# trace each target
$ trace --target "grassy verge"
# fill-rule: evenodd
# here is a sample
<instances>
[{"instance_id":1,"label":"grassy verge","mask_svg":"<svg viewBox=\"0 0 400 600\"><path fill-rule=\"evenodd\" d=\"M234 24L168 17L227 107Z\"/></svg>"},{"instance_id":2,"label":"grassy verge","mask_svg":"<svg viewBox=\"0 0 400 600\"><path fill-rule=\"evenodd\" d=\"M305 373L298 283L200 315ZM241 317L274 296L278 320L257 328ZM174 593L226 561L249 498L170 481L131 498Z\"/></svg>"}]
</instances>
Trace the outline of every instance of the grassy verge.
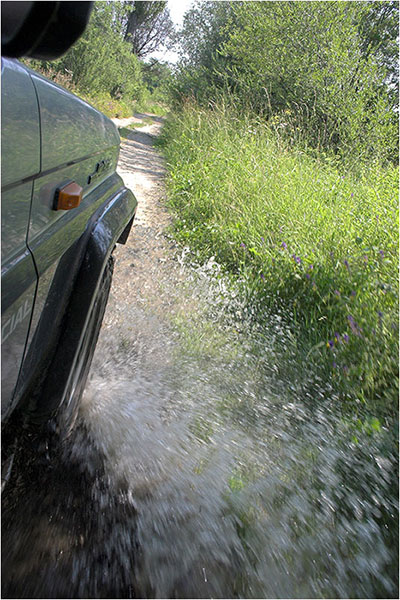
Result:
<instances>
[{"instance_id":1,"label":"grassy verge","mask_svg":"<svg viewBox=\"0 0 400 600\"><path fill-rule=\"evenodd\" d=\"M398 224L397 201L398 176L396 168L373 166L350 172L332 157L312 156L261 122L222 110L204 111L189 107L168 120L161 139L169 169L169 203L176 216L174 228L177 239L192 248L203 261L213 256L230 273L245 281L248 301L258 307L266 306L284 311L304 360L311 361L329 377L347 406L366 409L370 415L394 417L397 413L398 396L397 269Z\"/></svg>"},{"instance_id":2,"label":"grassy verge","mask_svg":"<svg viewBox=\"0 0 400 600\"><path fill-rule=\"evenodd\" d=\"M83 93L78 90L73 90L75 94L79 96L85 100L95 108L111 118L124 118L132 116L134 112L134 103L130 101L113 99L110 95L105 93L101 94L92 94Z\"/></svg>"},{"instance_id":3,"label":"grassy verge","mask_svg":"<svg viewBox=\"0 0 400 600\"><path fill-rule=\"evenodd\" d=\"M81 97L97 109L111 118L123 118L130 117L136 113L143 113L156 114L160 116L166 115L168 111L167 107L163 104L153 99L150 94L145 95L140 101L136 100L117 99L113 98L108 94L85 94L76 89L72 90L77 95Z\"/></svg>"},{"instance_id":4,"label":"grassy verge","mask_svg":"<svg viewBox=\"0 0 400 600\"><path fill-rule=\"evenodd\" d=\"M22 62L39 73L70 91L83 99L110 118L123 118L130 117L137 112L156 114L162 116L167 114L168 108L156 93L151 93L146 89L141 90L141 98L135 98L130 99L126 97L117 99L113 97L107 92L94 92L82 91L73 83L71 74L67 72L60 72L52 68L45 69L40 66L37 61L33 61L29 59L22 59Z\"/></svg>"},{"instance_id":5,"label":"grassy verge","mask_svg":"<svg viewBox=\"0 0 400 600\"><path fill-rule=\"evenodd\" d=\"M135 112L142 113L154 114L158 116L166 116L169 111L169 108L165 102L156 95L158 94L152 95L150 92L146 93L141 101L136 101L134 104Z\"/></svg>"},{"instance_id":6,"label":"grassy verge","mask_svg":"<svg viewBox=\"0 0 400 600\"><path fill-rule=\"evenodd\" d=\"M94 94L90 95L82 93L76 90L71 90L84 99L97 109L111 118L121 118L130 117L136 113L142 113L155 114L159 116L163 116L167 114L168 110L167 106L154 97L148 92L142 94L143 97L139 100L134 99L130 100L122 99L118 100L112 97L108 94Z\"/></svg>"}]
</instances>

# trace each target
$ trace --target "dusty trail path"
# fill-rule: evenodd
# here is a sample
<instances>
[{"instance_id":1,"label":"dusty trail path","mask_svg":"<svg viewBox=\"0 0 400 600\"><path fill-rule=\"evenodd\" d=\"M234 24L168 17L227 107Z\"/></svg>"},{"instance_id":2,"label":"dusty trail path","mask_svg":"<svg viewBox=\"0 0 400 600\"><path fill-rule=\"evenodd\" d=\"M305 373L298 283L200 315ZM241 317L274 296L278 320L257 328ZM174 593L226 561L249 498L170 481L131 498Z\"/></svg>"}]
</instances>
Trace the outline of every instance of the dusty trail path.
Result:
<instances>
[{"instance_id":1,"label":"dusty trail path","mask_svg":"<svg viewBox=\"0 0 400 600\"><path fill-rule=\"evenodd\" d=\"M118 171L138 200L137 214L127 244L116 248L113 284L81 408L81 418L88 427L92 438L106 460L110 489L129 489L123 508L133 507L138 514L133 527L134 542L139 547L129 558L134 561L134 582L128 588L141 597L216 597L231 588L231 573L235 549L225 523L211 516L214 510L219 511L219 504L226 478L220 472L230 468L229 447L238 443L238 433L224 441L224 449L202 481L200 475L202 461L207 461L202 450L202 430L208 428L207 419L214 419L214 397L220 393L214 388L221 362L223 386L229 379L230 360L234 361L229 334L217 331L218 311L213 302L209 279L184 264L181 252L167 233L171 218L165 207L165 169L162 158L153 145L162 128L162 119L153 116L153 122L128 133L122 144ZM197 544L197 532L211 530L206 550ZM213 323L206 317L209 305L213 305ZM213 490L211 498L209 489L211 480ZM226 430L220 434L225 440Z\"/></svg>"},{"instance_id":2,"label":"dusty trail path","mask_svg":"<svg viewBox=\"0 0 400 600\"><path fill-rule=\"evenodd\" d=\"M154 122L131 132L122 144L118 168L118 172L124 180L126 186L132 190L138 200L138 207L132 230L125 247L117 247L115 254L117 264L114 274L114 280L113 289L115 294L124 293L126 282L127 268L130 276L129 284L136 288L140 274L146 273L149 266L153 273L166 249L163 233L170 220L169 216L164 206L165 196L165 185L164 181L165 171L162 158L154 147L155 138L160 134L163 120L159 117L153 116ZM132 117L127 124L143 121L138 117ZM132 273L131 260L133 253L135 268ZM141 116L148 119L149 115ZM146 278L150 279L150 272Z\"/></svg>"},{"instance_id":3,"label":"dusty trail path","mask_svg":"<svg viewBox=\"0 0 400 600\"><path fill-rule=\"evenodd\" d=\"M118 171L124 181L126 186L132 190L138 201L138 208L130 236L125 246L117 246L114 254L116 261L113 280L112 296L118 296L121 302L124 298L132 302L135 297L131 293L138 294L137 301L145 300L141 296L142 291L150 286L145 283L154 280L160 259L165 259L166 244L163 235L165 228L170 222L168 214L163 204L165 197L165 188L164 179L165 171L162 158L154 147L154 141L161 131L162 119L154 116L154 122L139 129L130 131L127 139L122 142ZM138 116L124 121L123 126L143 121ZM115 120L118 125L122 121Z\"/></svg>"},{"instance_id":4,"label":"dusty trail path","mask_svg":"<svg viewBox=\"0 0 400 600\"><path fill-rule=\"evenodd\" d=\"M118 171L127 187L132 190L138 202L137 212L130 235L125 245L117 245L114 253L115 263L112 287L89 379L96 378L104 372L105 363L111 368L106 377L113 379L112 361L115 367L138 369L142 360L144 371L149 368L149 362L156 368L155 354L162 355L164 361L169 361L159 333L178 312L186 311L187 298L178 285L178 281L185 286L185 274L174 256L175 243L164 234L171 223L171 218L165 207L165 169L162 156L154 147L154 143L162 128L163 119L154 115L139 114L129 119L115 120L116 124L124 128L131 124L154 121L135 130L122 129L122 133L127 137L122 140ZM120 379L122 373L115 371L115 378Z\"/></svg>"}]
</instances>

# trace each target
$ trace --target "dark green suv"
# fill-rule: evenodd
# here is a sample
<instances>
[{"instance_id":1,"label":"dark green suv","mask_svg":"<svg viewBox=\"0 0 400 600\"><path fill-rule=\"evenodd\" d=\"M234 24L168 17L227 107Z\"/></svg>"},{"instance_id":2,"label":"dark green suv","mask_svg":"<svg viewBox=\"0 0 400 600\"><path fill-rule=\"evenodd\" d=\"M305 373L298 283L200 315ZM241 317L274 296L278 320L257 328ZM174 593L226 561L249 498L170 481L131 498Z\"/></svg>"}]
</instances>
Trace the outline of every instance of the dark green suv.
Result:
<instances>
[{"instance_id":1,"label":"dark green suv","mask_svg":"<svg viewBox=\"0 0 400 600\"><path fill-rule=\"evenodd\" d=\"M117 129L109 119L82 100L29 69L13 58L4 57L3 48L2 69L2 386L2 420L5 425L15 413L25 422L39 426L52 420L60 431L67 433L73 424L97 338L109 291L112 273L112 253L116 243L125 243L136 211L136 200L116 172L120 141ZM32 5L24 16L25 21L36 5L81 5L90 3L2 2L13 5ZM43 57L42 51L30 55Z\"/></svg>"}]
</instances>

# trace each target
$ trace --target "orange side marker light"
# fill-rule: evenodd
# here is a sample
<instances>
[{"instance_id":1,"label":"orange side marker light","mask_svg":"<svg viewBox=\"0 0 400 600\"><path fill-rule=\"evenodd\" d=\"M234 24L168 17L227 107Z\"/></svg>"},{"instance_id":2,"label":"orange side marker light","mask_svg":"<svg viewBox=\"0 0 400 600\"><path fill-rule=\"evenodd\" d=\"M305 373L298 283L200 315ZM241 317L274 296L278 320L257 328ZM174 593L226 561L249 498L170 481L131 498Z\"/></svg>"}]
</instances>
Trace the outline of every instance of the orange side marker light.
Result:
<instances>
[{"instance_id":1,"label":"orange side marker light","mask_svg":"<svg viewBox=\"0 0 400 600\"><path fill-rule=\"evenodd\" d=\"M75 182L71 182L56 191L54 209L57 210L69 210L78 207L82 199L82 195L83 189Z\"/></svg>"}]
</instances>

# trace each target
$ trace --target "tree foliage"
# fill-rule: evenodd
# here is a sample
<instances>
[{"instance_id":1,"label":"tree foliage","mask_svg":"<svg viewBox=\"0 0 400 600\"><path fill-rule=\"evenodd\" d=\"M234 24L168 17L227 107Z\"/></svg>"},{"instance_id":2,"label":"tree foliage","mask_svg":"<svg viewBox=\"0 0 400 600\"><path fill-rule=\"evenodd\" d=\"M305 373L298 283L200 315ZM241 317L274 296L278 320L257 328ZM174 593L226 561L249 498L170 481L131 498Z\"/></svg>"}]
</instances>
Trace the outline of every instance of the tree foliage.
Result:
<instances>
[{"instance_id":1,"label":"tree foliage","mask_svg":"<svg viewBox=\"0 0 400 600\"><path fill-rule=\"evenodd\" d=\"M217 90L223 88L225 79L224 73L229 66L229 61L220 51L222 45L228 38L227 24L233 15L232 6L230 2L199 1L185 14L182 28L176 35L181 57L172 89L172 94L179 103L181 98L194 97L199 101L205 103L213 99Z\"/></svg>"},{"instance_id":2,"label":"tree foliage","mask_svg":"<svg viewBox=\"0 0 400 600\"><path fill-rule=\"evenodd\" d=\"M222 2L207 1L203 2L197 2L184 16L183 26L178 35L182 61L181 66L202 67L212 69L220 58L219 50L228 37L227 34L227 24L229 19L233 17L233 8L231 2Z\"/></svg>"},{"instance_id":3,"label":"tree foliage","mask_svg":"<svg viewBox=\"0 0 400 600\"><path fill-rule=\"evenodd\" d=\"M124 22L125 34L125 40L131 44L132 50L137 57L144 58L166 43L171 38L174 28L167 5L166 1L135 1L131 2L124 2L127 17Z\"/></svg>"},{"instance_id":4,"label":"tree foliage","mask_svg":"<svg viewBox=\"0 0 400 600\"><path fill-rule=\"evenodd\" d=\"M40 67L63 73L67 73L71 76L73 85L83 92L94 94L107 93L116 98L140 99L144 89L141 66L138 59L132 52L131 45L125 41L122 29L122 4L117 2L95 2L88 26L84 34L78 41L63 57L50 63L46 61L36 61Z\"/></svg>"},{"instance_id":5,"label":"tree foliage","mask_svg":"<svg viewBox=\"0 0 400 600\"><path fill-rule=\"evenodd\" d=\"M211 100L223 90L229 90L236 102L271 119L279 117L281 125L292 135L299 129L307 136L308 142L321 148L332 148L338 153L358 151L366 158L375 157L395 159L397 151L396 120L398 72L397 68L398 2L292 2L207 2L199 3L186 15L180 35L182 58L175 88L177 94L194 96L201 101Z\"/></svg>"},{"instance_id":6,"label":"tree foliage","mask_svg":"<svg viewBox=\"0 0 400 600\"><path fill-rule=\"evenodd\" d=\"M56 61L31 61L32 65L60 75L59 81L66 75L81 92L93 95L108 94L115 99L140 100L146 92L146 83L152 82L152 87L159 87L162 79L165 85L170 73L158 63L157 69L153 62L147 66L139 60L156 49L171 36L173 28L166 2L159 1L139 2L122 2L101 1L95 2L88 26L84 34L72 48L62 57Z\"/></svg>"},{"instance_id":7,"label":"tree foliage","mask_svg":"<svg viewBox=\"0 0 400 600\"><path fill-rule=\"evenodd\" d=\"M359 29L362 42L361 47L364 58L368 58L370 54L374 54L383 65L387 71L388 80L393 86L393 88L397 87L399 80L398 49L399 24L399 1L393 1L379 2L373 1L367 1L368 9L365 10L363 19L361 19Z\"/></svg>"},{"instance_id":8,"label":"tree foliage","mask_svg":"<svg viewBox=\"0 0 400 600\"><path fill-rule=\"evenodd\" d=\"M143 63L142 67L143 71L143 79L149 91L152 92L157 89L166 92L171 82L172 75L170 66L155 59L150 59L147 63Z\"/></svg>"}]
</instances>

